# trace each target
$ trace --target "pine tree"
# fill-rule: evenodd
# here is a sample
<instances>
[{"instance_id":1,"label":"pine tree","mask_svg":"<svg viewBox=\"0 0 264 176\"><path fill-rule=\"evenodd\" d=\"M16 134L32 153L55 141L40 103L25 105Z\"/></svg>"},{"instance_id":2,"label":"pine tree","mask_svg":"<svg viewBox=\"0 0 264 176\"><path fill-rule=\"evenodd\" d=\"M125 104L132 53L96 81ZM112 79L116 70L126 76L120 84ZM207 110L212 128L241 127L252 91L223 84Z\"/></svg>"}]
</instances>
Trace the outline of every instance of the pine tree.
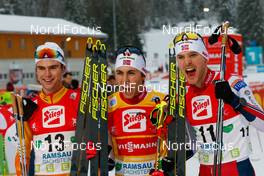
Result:
<instances>
[{"instance_id":1,"label":"pine tree","mask_svg":"<svg viewBox=\"0 0 264 176\"><path fill-rule=\"evenodd\" d=\"M88 3L84 0L67 0L65 5L65 9L66 15L65 15L67 20L77 23L81 25L88 26L89 24L88 18L87 15L86 3Z\"/></svg>"},{"instance_id":2,"label":"pine tree","mask_svg":"<svg viewBox=\"0 0 264 176\"><path fill-rule=\"evenodd\" d=\"M240 0L238 8L238 16L237 20L239 32L243 35L245 45L248 45L250 42L255 41L257 42L257 45L264 45L264 24L263 9L261 5L260 4L260 0L250 1L252 0Z\"/></svg>"},{"instance_id":3,"label":"pine tree","mask_svg":"<svg viewBox=\"0 0 264 176\"><path fill-rule=\"evenodd\" d=\"M218 13L217 14L218 19L220 22L229 21L232 27L237 25L236 21L237 15L237 1L231 0L218 0L215 4L215 8Z\"/></svg>"},{"instance_id":4,"label":"pine tree","mask_svg":"<svg viewBox=\"0 0 264 176\"><path fill-rule=\"evenodd\" d=\"M190 20L195 21L195 22L200 20L204 18L204 14L203 10L204 6L204 2L201 0L190 0L190 5L188 13L188 16Z\"/></svg>"}]
</instances>

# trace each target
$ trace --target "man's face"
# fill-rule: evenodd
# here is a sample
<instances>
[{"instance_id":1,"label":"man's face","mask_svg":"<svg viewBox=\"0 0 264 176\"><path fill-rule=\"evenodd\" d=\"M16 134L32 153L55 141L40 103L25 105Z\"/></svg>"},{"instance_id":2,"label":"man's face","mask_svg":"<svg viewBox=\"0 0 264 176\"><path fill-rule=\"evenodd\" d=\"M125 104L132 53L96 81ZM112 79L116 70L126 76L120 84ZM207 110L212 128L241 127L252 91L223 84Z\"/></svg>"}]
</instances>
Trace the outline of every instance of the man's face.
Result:
<instances>
[{"instance_id":1,"label":"man's face","mask_svg":"<svg viewBox=\"0 0 264 176\"><path fill-rule=\"evenodd\" d=\"M69 85L71 85L72 77L70 74L66 74L68 75L64 78L64 82L68 84Z\"/></svg>"},{"instance_id":2,"label":"man's face","mask_svg":"<svg viewBox=\"0 0 264 176\"><path fill-rule=\"evenodd\" d=\"M143 91L144 82L145 78L140 71L132 67L124 66L120 66L122 67L117 68L115 73L116 83L116 84L120 86L121 90L124 94L125 98L126 98L130 99L135 97L141 91ZM122 87L124 84L127 88L126 89L122 89Z\"/></svg>"},{"instance_id":3,"label":"man's face","mask_svg":"<svg viewBox=\"0 0 264 176\"><path fill-rule=\"evenodd\" d=\"M189 84L194 85L198 87L201 87L203 84L205 77L207 73L207 60L202 56L198 53L193 51L189 51L187 52L186 52L178 54L176 58L179 65L180 70L185 74L186 79Z\"/></svg>"},{"instance_id":4,"label":"man's face","mask_svg":"<svg viewBox=\"0 0 264 176\"><path fill-rule=\"evenodd\" d=\"M53 60L41 60L43 61L39 61L36 66L36 71L37 79L42 86L45 94L49 94L57 92L62 86L62 77L64 70L64 66L63 68L60 62Z\"/></svg>"}]
</instances>

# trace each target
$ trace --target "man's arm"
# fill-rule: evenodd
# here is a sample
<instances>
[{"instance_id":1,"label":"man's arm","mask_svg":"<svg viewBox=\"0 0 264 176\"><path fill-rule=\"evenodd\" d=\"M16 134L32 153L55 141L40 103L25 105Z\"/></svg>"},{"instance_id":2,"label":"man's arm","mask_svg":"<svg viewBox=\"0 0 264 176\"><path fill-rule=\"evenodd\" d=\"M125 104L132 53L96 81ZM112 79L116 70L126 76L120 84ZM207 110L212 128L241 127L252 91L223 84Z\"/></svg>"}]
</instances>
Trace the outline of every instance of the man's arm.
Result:
<instances>
[{"instance_id":1,"label":"man's arm","mask_svg":"<svg viewBox=\"0 0 264 176\"><path fill-rule=\"evenodd\" d=\"M227 81L217 82L215 86L215 93L217 98L221 98L225 101L224 102L230 105L237 111L241 113L251 125L262 131L264 131L264 113L261 107L257 102L251 90L247 84L242 80L235 77L231 77L227 83Z\"/></svg>"}]
</instances>

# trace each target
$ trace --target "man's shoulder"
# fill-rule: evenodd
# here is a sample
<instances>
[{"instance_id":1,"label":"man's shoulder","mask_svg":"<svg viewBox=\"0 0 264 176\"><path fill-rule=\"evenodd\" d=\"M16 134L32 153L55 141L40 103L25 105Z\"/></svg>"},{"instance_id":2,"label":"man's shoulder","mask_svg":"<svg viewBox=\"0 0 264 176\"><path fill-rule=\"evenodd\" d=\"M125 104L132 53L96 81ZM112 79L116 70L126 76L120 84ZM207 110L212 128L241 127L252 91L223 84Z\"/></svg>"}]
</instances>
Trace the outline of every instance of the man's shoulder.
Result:
<instances>
[{"instance_id":1,"label":"man's shoulder","mask_svg":"<svg viewBox=\"0 0 264 176\"><path fill-rule=\"evenodd\" d=\"M117 105L121 103L120 100L121 100L119 94L119 92L116 92L108 96L108 107L110 111L116 107L117 107Z\"/></svg>"},{"instance_id":2,"label":"man's shoulder","mask_svg":"<svg viewBox=\"0 0 264 176\"><path fill-rule=\"evenodd\" d=\"M229 85L237 91L241 91L239 90L248 86L246 82L245 82L241 76L237 75L231 75L228 79Z\"/></svg>"},{"instance_id":3,"label":"man's shoulder","mask_svg":"<svg viewBox=\"0 0 264 176\"><path fill-rule=\"evenodd\" d=\"M164 95L164 93L153 90L152 90L148 92L148 97L151 99L155 99L153 98L157 97L161 100L163 100L166 95L165 93Z\"/></svg>"},{"instance_id":4,"label":"man's shoulder","mask_svg":"<svg viewBox=\"0 0 264 176\"><path fill-rule=\"evenodd\" d=\"M66 95L69 99L73 100L77 100L78 102L80 95L80 90L76 89L77 90L67 89L67 91Z\"/></svg>"}]
</instances>

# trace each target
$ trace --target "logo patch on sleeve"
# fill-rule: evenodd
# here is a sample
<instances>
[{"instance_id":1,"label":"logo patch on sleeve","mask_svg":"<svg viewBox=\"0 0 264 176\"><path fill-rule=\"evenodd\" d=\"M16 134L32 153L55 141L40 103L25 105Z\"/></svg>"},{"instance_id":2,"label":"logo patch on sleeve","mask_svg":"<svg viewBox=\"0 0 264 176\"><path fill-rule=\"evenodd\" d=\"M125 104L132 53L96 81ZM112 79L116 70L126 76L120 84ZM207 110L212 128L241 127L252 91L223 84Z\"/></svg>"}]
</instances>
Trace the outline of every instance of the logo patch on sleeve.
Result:
<instances>
[{"instance_id":1,"label":"logo patch on sleeve","mask_svg":"<svg viewBox=\"0 0 264 176\"><path fill-rule=\"evenodd\" d=\"M112 97L114 98L111 98L109 102L109 106L112 107L116 105L117 103L116 97Z\"/></svg>"},{"instance_id":2,"label":"logo patch on sleeve","mask_svg":"<svg viewBox=\"0 0 264 176\"><path fill-rule=\"evenodd\" d=\"M235 84L233 87L234 89L238 91L243 88L247 86L247 84L243 81L241 80L236 83Z\"/></svg>"}]
</instances>

